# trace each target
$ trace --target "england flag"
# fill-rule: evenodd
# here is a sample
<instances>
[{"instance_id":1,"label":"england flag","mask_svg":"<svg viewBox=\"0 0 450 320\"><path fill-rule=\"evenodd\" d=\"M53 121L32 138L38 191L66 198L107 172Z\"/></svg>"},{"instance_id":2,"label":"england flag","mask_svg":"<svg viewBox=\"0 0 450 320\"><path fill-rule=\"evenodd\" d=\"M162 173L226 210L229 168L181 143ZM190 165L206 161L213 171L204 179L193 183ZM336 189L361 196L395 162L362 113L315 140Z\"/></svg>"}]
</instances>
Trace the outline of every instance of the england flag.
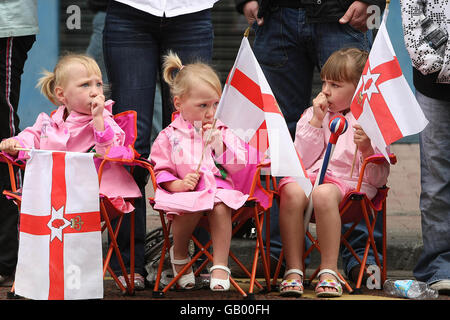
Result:
<instances>
[{"instance_id":1,"label":"england flag","mask_svg":"<svg viewBox=\"0 0 450 320\"><path fill-rule=\"evenodd\" d=\"M271 176L292 176L300 185L308 196L312 188L311 182L307 177L300 157L295 148L286 123L270 87L246 37L244 36L233 67L226 82L223 93L216 112L215 117L228 126L235 134L260 152L269 156L271 163Z\"/></svg>"}]
</instances>

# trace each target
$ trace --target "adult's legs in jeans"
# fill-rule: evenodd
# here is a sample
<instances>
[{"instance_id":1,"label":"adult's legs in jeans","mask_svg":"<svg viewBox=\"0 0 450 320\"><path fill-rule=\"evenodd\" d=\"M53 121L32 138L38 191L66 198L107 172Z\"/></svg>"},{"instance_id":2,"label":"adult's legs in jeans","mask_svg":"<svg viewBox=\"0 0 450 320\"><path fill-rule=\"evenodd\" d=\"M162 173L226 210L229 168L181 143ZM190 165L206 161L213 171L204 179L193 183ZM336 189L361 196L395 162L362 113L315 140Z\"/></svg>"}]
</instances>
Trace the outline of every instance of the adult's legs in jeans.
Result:
<instances>
[{"instance_id":1,"label":"adult's legs in jeans","mask_svg":"<svg viewBox=\"0 0 450 320\"><path fill-rule=\"evenodd\" d=\"M180 58L184 65L194 62L199 61L207 63L211 63L212 59L213 41L213 29L210 10L205 10L195 13L166 19L161 29L161 33L167 35L161 39L160 55L163 56L170 50L176 53ZM168 85L163 80L161 83L161 97L163 104L163 126L165 127L170 123L171 115L174 110ZM204 228L198 227L194 229L193 235L203 244L206 244L210 238L208 233ZM205 257L201 257L195 264L198 268ZM194 247L195 254L199 250L196 245Z\"/></svg>"},{"instance_id":2,"label":"adult's legs in jeans","mask_svg":"<svg viewBox=\"0 0 450 320\"><path fill-rule=\"evenodd\" d=\"M294 137L296 124L304 110L309 106L310 100L313 73L316 62L312 45L312 35L310 26L304 23L304 10L280 8L265 18L263 26L252 25L256 32L253 48L256 57L261 66L283 114L292 137Z\"/></svg>"},{"instance_id":3,"label":"adult's legs in jeans","mask_svg":"<svg viewBox=\"0 0 450 320\"><path fill-rule=\"evenodd\" d=\"M0 244L1 248L0 255L0 276L8 276L13 274L17 263L18 239L18 218L19 214L18 207L12 201L7 199L4 195L0 195L0 206L3 210L0 210ZM0 163L0 185L1 191L6 190L10 190L11 186L10 183L8 167L5 163Z\"/></svg>"},{"instance_id":4,"label":"adult's legs in jeans","mask_svg":"<svg viewBox=\"0 0 450 320\"><path fill-rule=\"evenodd\" d=\"M136 150L144 157L148 157L150 148L150 137L152 125L154 96L157 68L159 61L157 40L153 34L140 32L141 29L153 30L158 24L157 18L152 20L150 15L126 5L116 2L111 2L108 8L105 21L104 36L104 55L111 91L111 98L116 102L113 108L114 113L119 113L126 110L135 110L137 114L137 129L138 135L135 145ZM144 197L135 200L135 272L144 275L144 247L146 228L146 209L145 186L147 178L140 168L135 168L135 178ZM129 248L130 237L129 232L129 218L125 217L118 238L119 246L127 267L130 255ZM120 267L114 254L111 260L111 266L114 272L120 273Z\"/></svg>"},{"instance_id":5,"label":"adult's legs in jeans","mask_svg":"<svg viewBox=\"0 0 450 320\"><path fill-rule=\"evenodd\" d=\"M150 140L152 125L155 87L158 69L160 70L162 56L171 50L177 53L185 64L199 57L206 61L210 61L212 56L212 26L209 10L187 15L171 18L159 18L114 1L108 8L105 26L104 40L105 60L108 71L108 77L112 87L112 99L116 101L114 108L115 113L131 109L136 110L138 115L136 150L144 157L148 157L150 148ZM135 202L136 212L136 272L143 273L146 211L145 200ZM163 127L167 125L172 111L167 84L161 83L161 89L162 97ZM130 241L125 224L119 237L119 243L126 244ZM142 193L147 179L142 178L139 184ZM113 269L116 270L117 264L112 261ZM143 225L138 231L138 223Z\"/></svg>"},{"instance_id":6,"label":"adult's legs in jeans","mask_svg":"<svg viewBox=\"0 0 450 320\"><path fill-rule=\"evenodd\" d=\"M302 22L304 18L304 10L281 8L267 16L262 26L253 25L256 34L253 49L256 57L261 66L283 114L292 137L294 137L296 124L300 116L309 104L314 66L315 65L311 37L311 28ZM279 211L278 204L274 200L270 213L270 253L272 258L278 259L282 246L279 228ZM265 226L263 232L263 239L266 239Z\"/></svg>"},{"instance_id":7,"label":"adult's legs in jeans","mask_svg":"<svg viewBox=\"0 0 450 320\"><path fill-rule=\"evenodd\" d=\"M213 41L214 36L213 31L213 27L211 17L211 11L209 9L198 12L164 19L160 31L161 35L159 52L160 58L171 50L179 56L183 64L187 64L198 61L207 63L211 63L212 59ZM161 92L163 108L163 128L167 126L171 121L171 115L174 110L172 98L170 94L170 90L166 82L160 76L161 86ZM160 64L160 74L162 74L162 64Z\"/></svg>"},{"instance_id":8,"label":"adult's legs in jeans","mask_svg":"<svg viewBox=\"0 0 450 320\"><path fill-rule=\"evenodd\" d=\"M28 52L37 38L34 35L21 37L0 38L0 119L1 123L0 128L0 140L19 134L19 120L17 112L20 94L20 90L21 78L25 62L28 56ZM0 275L5 276L13 274L17 263L18 237L18 220L19 212L17 206L10 200L9 200L2 194L0 194ZM11 187L10 183L9 172L6 164L0 162L0 192L6 189L9 191Z\"/></svg>"},{"instance_id":9,"label":"adult's legs in jeans","mask_svg":"<svg viewBox=\"0 0 450 320\"><path fill-rule=\"evenodd\" d=\"M103 54L103 33L104 25L106 14L107 13L103 11L98 11L95 15L93 19L92 26L93 29L88 47L86 50L86 54L87 54L94 58L96 62L97 62L102 73L102 79L104 84L108 83L106 67L105 66Z\"/></svg>"},{"instance_id":10,"label":"adult's legs in jeans","mask_svg":"<svg viewBox=\"0 0 450 320\"><path fill-rule=\"evenodd\" d=\"M363 256L368 235L367 228L364 219L362 219L352 232L351 235L347 240L361 260ZM360 265L357 260L345 246L342 246L341 251L341 256L343 264L343 268L345 273L348 278L352 278L352 281L356 282L357 278L352 275L351 271L354 267L358 267L358 273ZM373 233L378 253L378 257L383 264L382 249L382 228L383 222L381 212L379 212ZM376 261L371 248L365 265L376 265ZM350 228L352 224L346 224L342 226L342 233L345 233ZM361 284L365 286L365 283Z\"/></svg>"},{"instance_id":11,"label":"adult's legs in jeans","mask_svg":"<svg viewBox=\"0 0 450 320\"><path fill-rule=\"evenodd\" d=\"M161 91L160 86L158 83L156 86L154 105L154 111L152 124L151 137L151 143L152 145L154 141L162 129L162 106Z\"/></svg>"},{"instance_id":12,"label":"adult's legs in jeans","mask_svg":"<svg viewBox=\"0 0 450 320\"><path fill-rule=\"evenodd\" d=\"M450 121L450 102L438 100L427 97L416 90L416 97L429 123L420 134L421 182L422 189L420 199L423 246L423 251L414 270L414 276L419 280L431 284L437 281L450 279L450 188L449 184L450 178L450 134L448 128Z\"/></svg>"}]
</instances>

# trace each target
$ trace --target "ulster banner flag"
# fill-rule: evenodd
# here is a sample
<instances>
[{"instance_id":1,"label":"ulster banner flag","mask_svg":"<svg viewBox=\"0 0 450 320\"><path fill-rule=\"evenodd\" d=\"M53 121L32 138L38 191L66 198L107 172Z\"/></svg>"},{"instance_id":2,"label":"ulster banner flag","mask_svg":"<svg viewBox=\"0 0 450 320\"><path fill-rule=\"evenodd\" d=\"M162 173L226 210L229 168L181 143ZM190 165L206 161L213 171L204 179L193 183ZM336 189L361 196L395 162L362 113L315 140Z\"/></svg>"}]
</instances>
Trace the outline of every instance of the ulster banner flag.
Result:
<instances>
[{"instance_id":1,"label":"ulster banner flag","mask_svg":"<svg viewBox=\"0 0 450 320\"><path fill-rule=\"evenodd\" d=\"M311 192L312 186L303 167L300 156L296 151L285 121L270 87L246 37L244 36L233 67L228 77L215 117L228 126L235 134L260 152L269 154L271 163L271 175L276 176L290 176L296 179L307 195Z\"/></svg>"},{"instance_id":2,"label":"ulster banner flag","mask_svg":"<svg viewBox=\"0 0 450 320\"><path fill-rule=\"evenodd\" d=\"M387 14L386 9L385 16L375 39L366 64L352 100L351 109L352 113L367 135L389 161L386 149L387 146L403 137L418 133L424 129L428 122L423 113L403 74L393 48L387 31L385 22Z\"/></svg>"},{"instance_id":3,"label":"ulster banner flag","mask_svg":"<svg viewBox=\"0 0 450 320\"><path fill-rule=\"evenodd\" d=\"M18 260L15 278L15 291L18 295L32 299L47 300L94 299L103 298L102 259L102 244L100 226L98 177L93 160L93 154L56 152L40 150L32 150L25 171L20 218Z\"/></svg>"}]
</instances>

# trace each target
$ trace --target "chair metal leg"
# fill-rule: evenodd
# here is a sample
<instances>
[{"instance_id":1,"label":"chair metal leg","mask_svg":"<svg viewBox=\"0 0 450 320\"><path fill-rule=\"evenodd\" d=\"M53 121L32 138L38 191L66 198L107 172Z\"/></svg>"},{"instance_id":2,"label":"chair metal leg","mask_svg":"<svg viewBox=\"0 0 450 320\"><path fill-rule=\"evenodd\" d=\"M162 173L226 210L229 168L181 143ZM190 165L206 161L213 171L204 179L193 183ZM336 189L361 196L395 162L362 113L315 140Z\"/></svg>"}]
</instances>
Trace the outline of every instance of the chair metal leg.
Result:
<instances>
[{"instance_id":1,"label":"chair metal leg","mask_svg":"<svg viewBox=\"0 0 450 320\"><path fill-rule=\"evenodd\" d=\"M386 202L383 203L382 214L383 223L382 230L382 251L383 261L381 273L381 284L382 284L386 281L387 277L387 235L386 206Z\"/></svg>"},{"instance_id":2,"label":"chair metal leg","mask_svg":"<svg viewBox=\"0 0 450 320\"><path fill-rule=\"evenodd\" d=\"M278 261L273 277L272 284L272 286L277 286L277 283L278 279L282 264L282 262L284 258L284 251L282 248L280 254Z\"/></svg>"},{"instance_id":3,"label":"chair metal leg","mask_svg":"<svg viewBox=\"0 0 450 320\"><path fill-rule=\"evenodd\" d=\"M131 292L134 292L134 287L135 267L135 210L134 210L128 214L130 214L130 276L131 280L130 289Z\"/></svg>"},{"instance_id":4,"label":"chair metal leg","mask_svg":"<svg viewBox=\"0 0 450 320\"><path fill-rule=\"evenodd\" d=\"M106 210L104 203L101 200L100 205L100 210L105 222L106 223L108 232L110 236L110 241L112 242L122 273L123 276L127 286L127 291L130 295L134 293L134 288L132 289L130 282L131 282L128 276L128 273L124 264L123 259L121 255L115 235L108 216ZM115 279L119 286L120 286L120 281L119 281Z\"/></svg>"}]
</instances>

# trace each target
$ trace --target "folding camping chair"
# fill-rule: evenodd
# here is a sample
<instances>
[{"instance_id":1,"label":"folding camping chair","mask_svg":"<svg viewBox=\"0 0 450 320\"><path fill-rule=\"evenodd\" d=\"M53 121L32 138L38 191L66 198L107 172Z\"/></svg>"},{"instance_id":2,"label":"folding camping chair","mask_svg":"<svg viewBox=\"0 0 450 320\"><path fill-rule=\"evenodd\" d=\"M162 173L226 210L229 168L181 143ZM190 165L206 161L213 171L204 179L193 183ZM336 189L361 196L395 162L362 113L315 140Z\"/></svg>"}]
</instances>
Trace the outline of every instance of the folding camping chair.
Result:
<instances>
[{"instance_id":1,"label":"folding camping chair","mask_svg":"<svg viewBox=\"0 0 450 320\"><path fill-rule=\"evenodd\" d=\"M21 174L19 170L23 170L25 167L25 163L19 162L21 161L14 162L4 155L5 154L0 153L0 162L3 162L7 164L9 173L11 186L11 190L4 190L3 193L7 198L12 200L18 207L20 212L21 196L20 187L21 181L21 177L18 176ZM7 294L7 299L11 299L15 298L14 289L14 282L11 289Z\"/></svg>"},{"instance_id":2,"label":"folding camping chair","mask_svg":"<svg viewBox=\"0 0 450 320\"><path fill-rule=\"evenodd\" d=\"M244 169L238 172L240 176L240 181L245 181L246 185L235 185L236 189L250 195L243 207L232 212L232 235L239 231L244 224L250 219L254 219L254 222L257 236L251 271L249 271L246 267L230 249L229 256L250 279L250 284L248 294L242 289L234 279L230 276L230 282L244 298L254 298L253 290L255 285L262 290L263 286L256 280L256 271L258 263L260 257L268 290L270 290L270 267L268 259L268 255L264 250L262 232L264 217L268 222L273 193L269 187L262 187L261 178L262 171L270 167L270 162L260 162L259 164L249 165ZM194 275L197 277L210 261L212 263L213 257L208 250L212 243L211 239L204 245L194 236L190 237L199 250L174 278L161 290L160 285L161 276L163 271L165 256L168 252L171 246L170 236L171 228L171 221L167 221L164 211L156 210L159 212L164 238L164 243L161 250L161 256L154 287L153 293L153 297L158 298L164 297L168 290L176 284L178 280L203 254L206 258L202 264L195 270ZM199 226L209 231L208 225L206 217L202 217L200 221ZM156 178L153 173L151 177L155 191L157 187ZM247 145L247 151L255 152L256 150ZM266 185L269 185L269 180L271 177L266 175ZM151 205L154 206L154 197L149 199ZM176 111L172 116L173 120L178 114Z\"/></svg>"},{"instance_id":3,"label":"folding camping chair","mask_svg":"<svg viewBox=\"0 0 450 320\"><path fill-rule=\"evenodd\" d=\"M103 264L103 277L108 270L122 292L130 295L134 293L134 281L130 281L130 277L134 280L134 211L130 212L130 273L127 272L117 241L117 236L123 220L127 213L116 207L108 197L104 195L99 195L101 220L102 224L101 231L107 230L110 239L110 243ZM136 165L142 167L152 173L152 168L149 162L144 159L139 158L140 155L134 150L134 143L136 139L136 119L137 115L135 111L127 111L114 116L115 120L124 131L126 135L124 147L115 147L110 149L108 154L99 159L100 163L98 169L99 184L101 183L104 169L106 164L114 162L129 167L131 172ZM17 183L14 170L16 166L20 169L25 169L26 163L22 161L13 161L4 155L0 153L0 161L7 163L9 170L11 185L11 190L4 190L3 194L14 201L18 206L20 211L21 200L22 200L21 190ZM126 287L122 285L115 273L111 269L109 265L113 250L115 253L126 283ZM115 228L113 227L111 221L117 219ZM12 298L14 291L14 285L10 293ZM133 202L133 199L124 199L127 201Z\"/></svg>"},{"instance_id":4,"label":"folding camping chair","mask_svg":"<svg viewBox=\"0 0 450 320\"><path fill-rule=\"evenodd\" d=\"M377 154L365 159L360 170L358 183L356 189L346 194L340 204L339 208L342 224L352 223L351 227L341 236L341 244L345 245L360 265L360 269L355 291L339 272L338 275L343 282L347 290L351 293L361 291L361 284L364 273L371 276L367 269L366 262L370 250L372 250L374 255L377 267L380 269L381 283L385 282L387 272L386 263L387 259L386 248L386 200L389 188L386 186L379 188L375 197L371 201L365 193L361 193L360 190L366 166L370 163L381 163L387 160L383 155ZM355 228L363 218L368 234L362 261L347 240ZM378 252L373 233L376 221L381 218L383 223L382 232L382 241L381 245L382 255L382 263L379 258ZM309 254L316 248L320 253L320 248L318 240L313 237L311 233L307 230L306 235L311 241L313 245L304 253L303 257L304 261ZM272 282L272 285L276 285L284 256L282 249ZM305 283L311 283L318 273L320 268L319 266ZM397 160L394 154L389 155L391 164L395 164ZM311 222L315 221L313 216Z\"/></svg>"},{"instance_id":5,"label":"folding camping chair","mask_svg":"<svg viewBox=\"0 0 450 320\"><path fill-rule=\"evenodd\" d=\"M122 211L116 207L106 195L100 195L100 211L103 224L102 232L107 229L110 241L109 247L104 260L103 274L106 275L107 270L115 281L123 293L134 294L134 281L129 280L134 278L134 263L135 211L128 212L130 219L130 273L127 272L125 266L117 241L117 237L123 220L127 213ZM154 173L152 167L148 160L141 157L134 149L134 145L137 135L137 112L130 110L114 115L114 119L125 133L125 138L124 147L114 147L109 150L108 154L104 156L98 169L99 183L101 182L104 166L112 162L119 163L130 168L131 175L135 167L138 166L146 169L151 176ZM117 276L110 267L109 264L113 251L116 255L123 276L126 283L126 287L120 282ZM113 227L111 221L117 219L115 228ZM132 204L135 201L128 199Z\"/></svg>"}]
</instances>

